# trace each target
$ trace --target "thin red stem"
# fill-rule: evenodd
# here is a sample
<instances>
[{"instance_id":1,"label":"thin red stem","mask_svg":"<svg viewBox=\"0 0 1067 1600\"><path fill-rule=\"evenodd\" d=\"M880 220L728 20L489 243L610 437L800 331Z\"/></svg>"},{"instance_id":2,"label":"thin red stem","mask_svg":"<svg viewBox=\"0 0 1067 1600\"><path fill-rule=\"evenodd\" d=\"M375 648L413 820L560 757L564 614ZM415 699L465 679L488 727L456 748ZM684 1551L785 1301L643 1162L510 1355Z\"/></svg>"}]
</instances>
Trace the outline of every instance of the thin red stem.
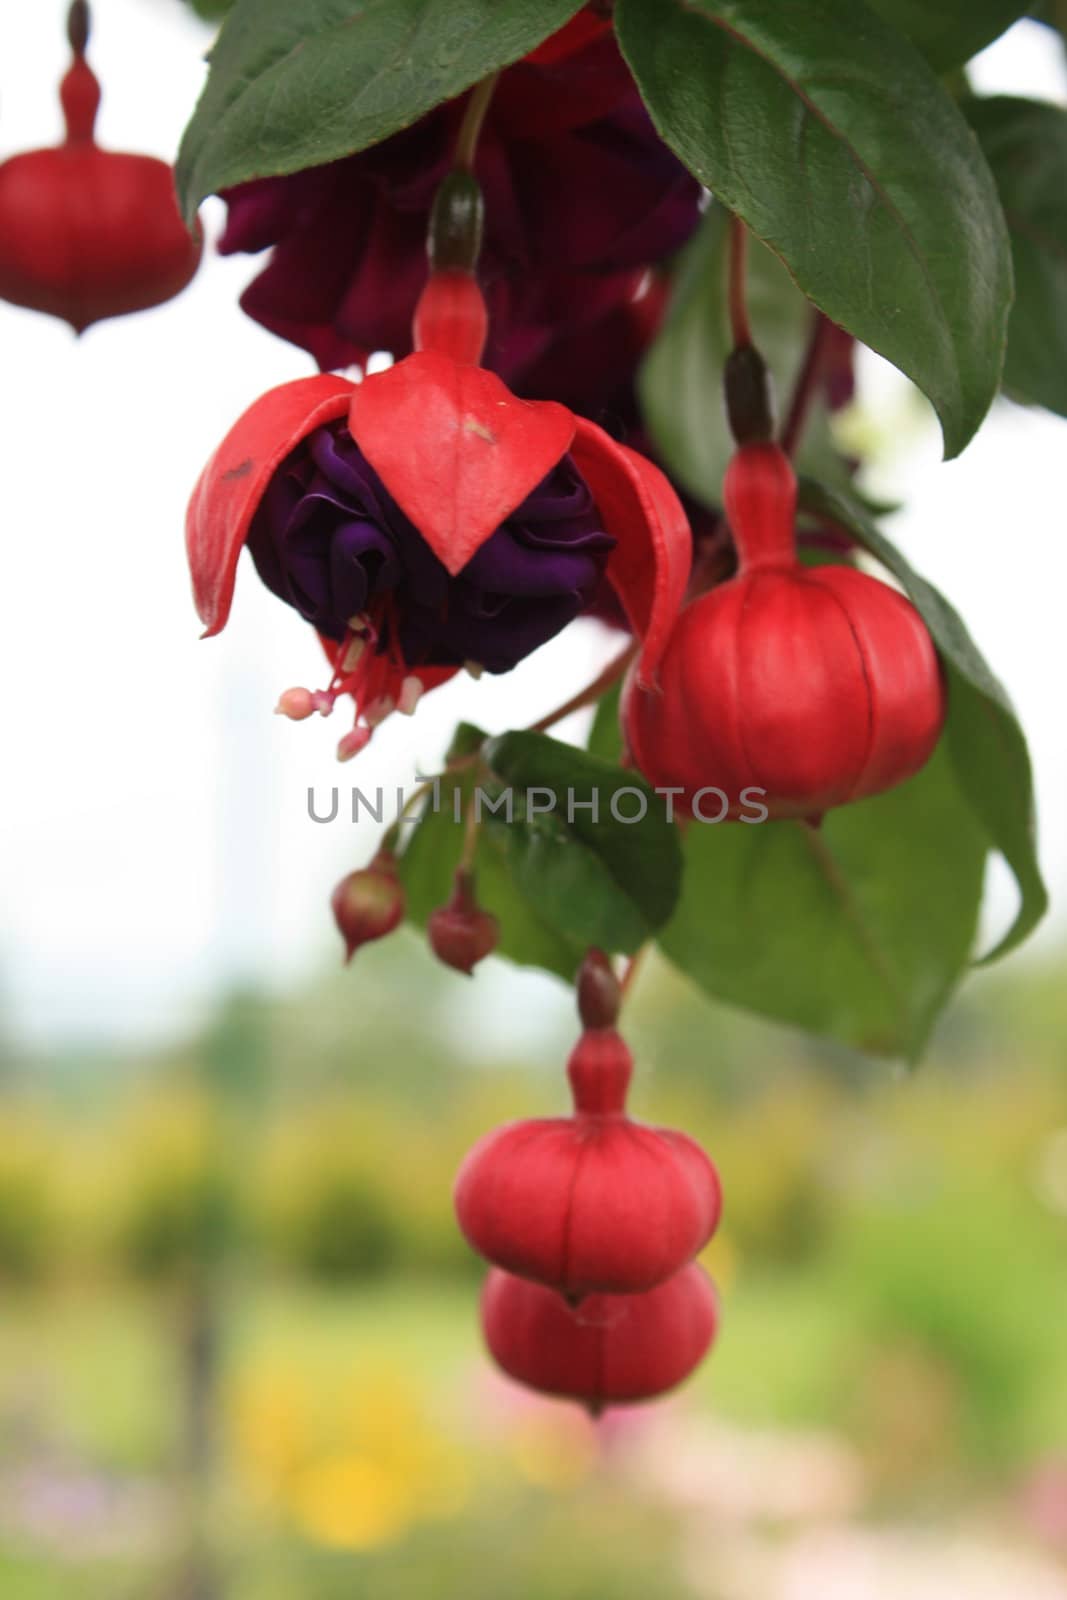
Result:
<instances>
[{"instance_id":1,"label":"thin red stem","mask_svg":"<svg viewBox=\"0 0 1067 1600\"><path fill-rule=\"evenodd\" d=\"M781 448L791 457L796 453L817 392L832 324L821 312L815 310L811 333L803 361L795 383L787 416L781 432Z\"/></svg>"},{"instance_id":2,"label":"thin red stem","mask_svg":"<svg viewBox=\"0 0 1067 1600\"><path fill-rule=\"evenodd\" d=\"M640 645L635 641L629 645L586 687L561 706L531 725L526 731L543 733L567 716L596 702L606 690L613 686L625 673L637 654Z\"/></svg>"},{"instance_id":3,"label":"thin red stem","mask_svg":"<svg viewBox=\"0 0 1067 1600\"><path fill-rule=\"evenodd\" d=\"M751 346L752 342L746 295L746 277L748 242L748 231L744 223L735 215L731 215L729 226L728 294L729 317L733 343L736 348Z\"/></svg>"}]
</instances>

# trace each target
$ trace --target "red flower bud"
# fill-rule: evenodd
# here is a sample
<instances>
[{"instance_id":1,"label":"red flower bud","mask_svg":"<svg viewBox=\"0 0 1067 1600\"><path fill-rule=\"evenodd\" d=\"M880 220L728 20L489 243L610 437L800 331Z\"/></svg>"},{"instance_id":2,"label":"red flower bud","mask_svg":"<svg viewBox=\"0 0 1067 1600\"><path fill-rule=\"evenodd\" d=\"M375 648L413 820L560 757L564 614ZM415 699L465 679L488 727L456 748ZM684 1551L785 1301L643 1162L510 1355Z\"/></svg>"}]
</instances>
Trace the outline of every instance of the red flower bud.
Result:
<instances>
[{"instance_id":1,"label":"red flower bud","mask_svg":"<svg viewBox=\"0 0 1067 1600\"><path fill-rule=\"evenodd\" d=\"M453 895L448 903L430 915L427 926L429 941L434 953L444 964L472 976L475 966L493 952L499 941L500 928L497 918L480 907L475 898L473 873L460 867L455 874Z\"/></svg>"},{"instance_id":2,"label":"red flower bud","mask_svg":"<svg viewBox=\"0 0 1067 1600\"><path fill-rule=\"evenodd\" d=\"M337 885L331 897L331 906L337 926L345 942L347 963L363 944L382 938L393 932L403 919L405 912L405 895L398 878L395 858L388 851L381 851L367 868L352 872Z\"/></svg>"},{"instance_id":3,"label":"red flower bud","mask_svg":"<svg viewBox=\"0 0 1067 1600\"><path fill-rule=\"evenodd\" d=\"M718 1225L722 1195L716 1170L697 1144L682 1133L637 1124L625 1114L625 1101L633 1060L623 1040L610 1028L599 1028L583 1033L567 1065L575 1103L574 1117L515 1122L487 1135L468 1153L457 1178L454 1201L460 1226L471 1245L493 1264L551 1286L576 1301L589 1294L643 1292L671 1277L704 1246Z\"/></svg>"},{"instance_id":4,"label":"red flower bud","mask_svg":"<svg viewBox=\"0 0 1067 1600\"><path fill-rule=\"evenodd\" d=\"M724 500L740 563L736 577L694 600L680 615L661 662L659 688L643 687L632 675L623 697L623 725L632 758L651 783L680 791L679 808L716 821L724 803L700 795L716 790L727 797L731 818L760 800L772 817L816 817L827 809L886 790L916 773L933 753L945 715L945 689L934 647L922 619L909 601L889 586L848 566L801 567L796 558L794 525L796 482L788 459L774 443L748 444L737 451L726 474Z\"/></svg>"},{"instance_id":5,"label":"red flower bud","mask_svg":"<svg viewBox=\"0 0 1067 1600\"><path fill-rule=\"evenodd\" d=\"M718 1303L712 1282L694 1263L648 1293L616 1296L595 1295L575 1309L551 1290L496 1269L489 1272L482 1298L482 1324L486 1343L497 1364L513 1379L543 1393L581 1400L595 1415L607 1405L650 1399L678 1385L695 1370L714 1339L718 1322Z\"/></svg>"},{"instance_id":6,"label":"red flower bud","mask_svg":"<svg viewBox=\"0 0 1067 1600\"><path fill-rule=\"evenodd\" d=\"M201 240L188 232L178 211L171 168L153 157L101 150L94 142L93 129L100 96L99 86L82 53L88 30L87 9L77 4L72 8L70 33L76 56L60 88L68 136L61 146L19 154L0 165L0 298L65 319L79 332L98 320L150 307L174 296L192 279L200 259Z\"/></svg>"},{"instance_id":7,"label":"red flower bud","mask_svg":"<svg viewBox=\"0 0 1067 1600\"><path fill-rule=\"evenodd\" d=\"M462 364L475 366L481 359L488 332L488 318L484 299L474 274L462 269L443 269L431 273L416 308L413 327L415 350L434 350Z\"/></svg>"}]
</instances>

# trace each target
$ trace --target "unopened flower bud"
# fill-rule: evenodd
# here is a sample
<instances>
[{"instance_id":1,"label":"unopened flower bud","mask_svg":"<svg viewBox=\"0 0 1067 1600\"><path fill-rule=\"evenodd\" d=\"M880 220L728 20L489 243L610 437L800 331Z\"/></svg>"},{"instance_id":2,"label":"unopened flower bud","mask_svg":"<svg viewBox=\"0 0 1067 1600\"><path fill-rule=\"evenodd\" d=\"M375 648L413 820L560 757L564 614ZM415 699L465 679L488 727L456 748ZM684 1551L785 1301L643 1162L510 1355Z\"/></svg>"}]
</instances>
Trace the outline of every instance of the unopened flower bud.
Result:
<instances>
[{"instance_id":1,"label":"unopened flower bud","mask_svg":"<svg viewBox=\"0 0 1067 1600\"><path fill-rule=\"evenodd\" d=\"M275 714L296 721L304 720L316 711L315 696L307 688L295 687L286 690L282 693L275 708Z\"/></svg>"},{"instance_id":2,"label":"unopened flower bud","mask_svg":"<svg viewBox=\"0 0 1067 1600\"><path fill-rule=\"evenodd\" d=\"M472 976L475 966L493 952L499 941L499 924L497 919L478 905L475 897L473 873L461 867L455 874L453 894L448 904L434 912L428 920L428 934L431 947L438 960L457 970Z\"/></svg>"},{"instance_id":3,"label":"unopened flower bud","mask_svg":"<svg viewBox=\"0 0 1067 1600\"><path fill-rule=\"evenodd\" d=\"M352 872L337 885L331 897L331 906L337 926L345 943L347 962L363 944L385 937L393 932L403 919L405 912L405 894L397 875L397 861L389 851L381 850L367 868Z\"/></svg>"}]
</instances>

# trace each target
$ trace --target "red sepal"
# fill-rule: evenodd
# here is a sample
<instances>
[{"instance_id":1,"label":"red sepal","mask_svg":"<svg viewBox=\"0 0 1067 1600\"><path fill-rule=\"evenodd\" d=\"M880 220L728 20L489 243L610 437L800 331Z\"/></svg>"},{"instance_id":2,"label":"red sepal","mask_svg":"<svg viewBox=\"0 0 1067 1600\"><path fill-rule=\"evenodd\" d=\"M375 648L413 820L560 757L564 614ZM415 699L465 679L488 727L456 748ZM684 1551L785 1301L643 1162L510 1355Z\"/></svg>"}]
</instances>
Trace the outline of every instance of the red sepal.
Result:
<instances>
[{"instance_id":1,"label":"red sepal","mask_svg":"<svg viewBox=\"0 0 1067 1600\"><path fill-rule=\"evenodd\" d=\"M528 54L526 61L541 65L553 65L579 51L591 42L607 33L611 27L610 19L599 16L588 6L584 6L575 16Z\"/></svg>"},{"instance_id":2,"label":"red sepal","mask_svg":"<svg viewBox=\"0 0 1067 1600\"><path fill-rule=\"evenodd\" d=\"M349 420L350 433L395 500L451 575L456 575L567 452L575 435L575 417L559 403L520 401L493 373L461 364L438 352L422 351L365 380L352 393Z\"/></svg>"},{"instance_id":3,"label":"red sepal","mask_svg":"<svg viewBox=\"0 0 1067 1600\"><path fill-rule=\"evenodd\" d=\"M605 569L631 624L644 643L637 670L642 685L652 680L685 595L692 559L692 537L684 509L665 475L651 461L615 441L594 423L579 417L570 453L589 486L603 516L606 530L618 541Z\"/></svg>"},{"instance_id":4,"label":"red sepal","mask_svg":"<svg viewBox=\"0 0 1067 1600\"><path fill-rule=\"evenodd\" d=\"M276 469L306 436L323 424L345 416L355 385L337 375L327 374L296 380L268 391L243 413L209 460L193 492L186 516L186 542L196 609L205 626L205 638L223 629L231 609L238 560L253 516Z\"/></svg>"}]
</instances>

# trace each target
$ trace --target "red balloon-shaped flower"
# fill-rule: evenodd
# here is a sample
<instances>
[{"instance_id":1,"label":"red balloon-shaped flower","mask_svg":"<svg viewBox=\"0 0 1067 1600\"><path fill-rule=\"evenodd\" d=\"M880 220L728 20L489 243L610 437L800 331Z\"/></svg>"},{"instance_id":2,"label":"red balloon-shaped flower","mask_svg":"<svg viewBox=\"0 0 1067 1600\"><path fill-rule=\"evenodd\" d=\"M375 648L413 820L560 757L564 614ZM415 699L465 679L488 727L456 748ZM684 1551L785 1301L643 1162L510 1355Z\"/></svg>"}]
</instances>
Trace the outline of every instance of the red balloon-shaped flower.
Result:
<instances>
[{"instance_id":1,"label":"red balloon-shaped flower","mask_svg":"<svg viewBox=\"0 0 1067 1600\"><path fill-rule=\"evenodd\" d=\"M553 1290L493 1268L488 1275L482 1299L482 1326L488 1349L499 1366L515 1380L543 1393L582 1401L595 1415L608 1405L651 1399L673 1388L690 1375L710 1348L718 1326L718 1303L712 1282L695 1263L645 1294L590 1296L575 1308Z\"/></svg>"},{"instance_id":2,"label":"red balloon-shaped flower","mask_svg":"<svg viewBox=\"0 0 1067 1600\"><path fill-rule=\"evenodd\" d=\"M519 401L498 377L465 360L428 348L357 384L331 374L292 382L268 392L240 418L204 470L187 511L187 544L197 608L210 636L226 625L239 555L247 542L262 580L317 629L335 670L326 691L288 690L278 708L294 718L329 710L342 694L356 701L356 725L338 747L341 757L353 756L392 710L412 711L422 691L439 684L464 665L505 672L585 609L605 573L643 642L640 675L653 672L682 598L690 564L690 537L683 509L659 469L558 403Z\"/></svg>"},{"instance_id":3,"label":"red balloon-shaped flower","mask_svg":"<svg viewBox=\"0 0 1067 1600\"><path fill-rule=\"evenodd\" d=\"M520 1121L490 1133L468 1154L456 1181L455 1202L459 1223L470 1244L490 1261L512 1273L550 1285L575 1301L592 1293L627 1294L647 1290L669 1278L694 1257L711 1238L721 1213L721 1189L715 1168L697 1144L683 1133L643 1125L626 1116L625 1099L632 1072L632 1055L614 1028L590 1028L582 1035L567 1065L576 1107L573 1117Z\"/></svg>"},{"instance_id":4,"label":"red balloon-shaped flower","mask_svg":"<svg viewBox=\"0 0 1067 1600\"><path fill-rule=\"evenodd\" d=\"M738 556L738 575L690 603L678 619L660 666L658 686L631 679L623 698L623 728L633 760L655 786L674 789L679 809L713 821L761 802L771 817L817 817L827 809L884 791L916 773L933 753L945 716L945 685L931 638L914 605L888 585L847 565L803 566L797 561L795 543L796 478L786 455L774 444L748 444L737 451L726 474L723 497Z\"/></svg>"},{"instance_id":5,"label":"red balloon-shaped flower","mask_svg":"<svg viewBox=\"0 0 1067 1600\"><path fill-rule=\"evenodd\" d=\"M201 255L201 240L189 233L178 211L171 168L155 157L102 150L94 141L94 125L100 98L99 85L84 56L88 30L87 7L75 0L69 26L75 58L60 87L67 134L63 144L14 156L0 166L0 298L62 318L79 333L96 321L150 307L173 297L192 279Z\"/></svg>"}]
</instances>

